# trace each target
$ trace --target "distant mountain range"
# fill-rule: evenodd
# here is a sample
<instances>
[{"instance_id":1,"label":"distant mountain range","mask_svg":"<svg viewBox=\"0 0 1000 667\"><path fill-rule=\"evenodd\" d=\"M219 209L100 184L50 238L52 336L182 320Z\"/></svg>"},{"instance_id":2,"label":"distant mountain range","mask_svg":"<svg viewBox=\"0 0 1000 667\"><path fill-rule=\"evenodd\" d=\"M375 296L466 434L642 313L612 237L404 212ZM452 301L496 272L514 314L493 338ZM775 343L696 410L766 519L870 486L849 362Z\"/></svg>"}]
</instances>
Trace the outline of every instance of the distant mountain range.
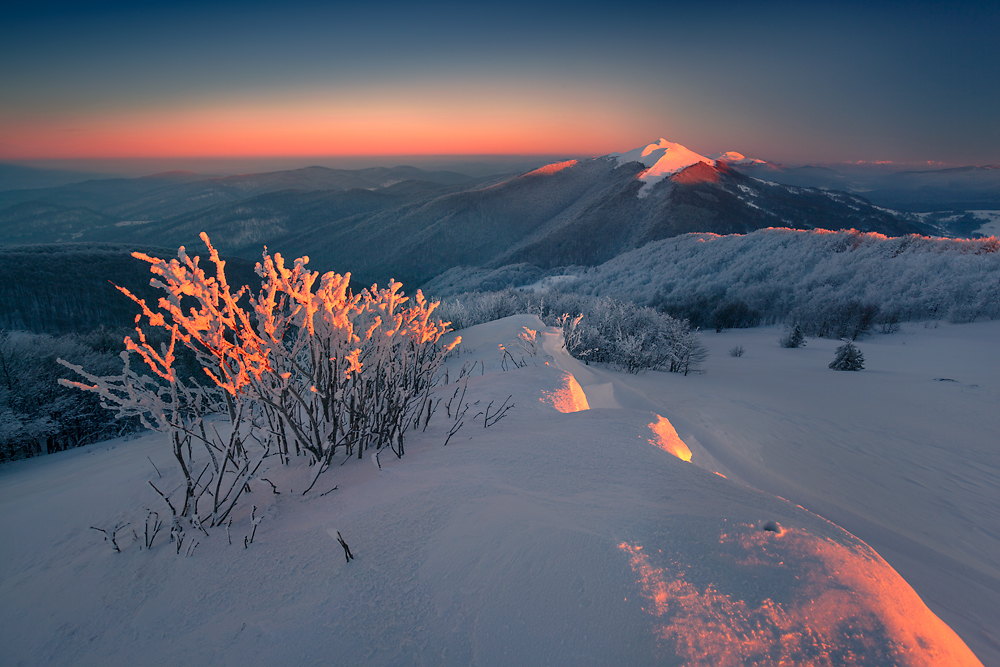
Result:
<instances>
[{"instance_id":1,"label":"distant mountain range","mask_svg":"<svg viewBox=\"0 0 1000 667\"><path fill-rule=\"evenodd\" d=\"M496 267L523 262L543 268L571 265L594 265L655 240L691 232L744 233L766 227L856 229L894 235L935 232L917 216L897 214L847 190L805 185L821 178L841 184L837 171L806 167L791 169L731 152L710 158L663 139L632 151L553 164L525 173L475 178L449 171L426 171L412 167L341 170L320 167L209 179L185 172L169 172L142 178L94 180L51 188L0 192L0 244L92 242L201 247L198 234L205 230L222 252L252 260L258 258L264 245L287 256L309 255L314 269L349 271L362 283L395 279L417 286L457 265ZM897 189L926 189L929 176L897 174Z\"/></svg>"},{"instance_id":2,"label":"distant mountain range","mask_svg":"<svg viewBox=\"0 0 1000 667\"><path fill-rule=\"evenodd\" d=\"M906 212L958 210L1000 209L1000 165L966 166L953 168L912 170L864 165L839 165L835 167L820 165L810 165L791 167L758 159L748 158L737 152L729 152L714 157L745 174L758 179L800 187L813 187L839 190L859 195L878 205Z\"/></svg>"}]
</instances>

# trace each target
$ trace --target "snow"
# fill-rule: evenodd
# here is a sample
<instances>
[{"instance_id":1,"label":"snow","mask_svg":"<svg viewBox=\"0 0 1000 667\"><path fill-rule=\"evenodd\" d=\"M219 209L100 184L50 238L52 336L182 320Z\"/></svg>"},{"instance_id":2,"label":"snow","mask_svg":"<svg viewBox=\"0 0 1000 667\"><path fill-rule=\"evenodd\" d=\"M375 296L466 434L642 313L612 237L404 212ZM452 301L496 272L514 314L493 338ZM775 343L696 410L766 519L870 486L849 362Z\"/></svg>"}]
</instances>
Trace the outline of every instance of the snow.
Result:
<instances>
[{"instance_id":1,"label":"snow","mask_svg":"<svg viewBox=\"0 0 1000 667\"><path fill-rule=\"evenodd\" d=\"M743 166L747 165L766 164L766 161L754 158L749 158L738 152L734 151L728 151L723 153L717 154L711 156L713 159L725 162L731 165Z\"/></svg>"},{"instance_id":2,"label":"snow","mask_svg":"<svg viewBox=\"0 0 1000 667\"><path fill-rule=\"evenodd\" d=\"M567 286L573 283L579 277L574 274L564 274L562 275L547 276L532 284L519 287L518 289L522 291L532 292L547 293L553 289Z\"/></svg>"},{"instance_id":3,"label":"snow","mask_svg":"<svg viewBox=\"0 0 1000 667\"><path fill-rule=\"evenodd\" d=\"M976 232L988 236L1000 236L1000 210L972 210L967 212L972 214L977 218L981 219L983 222Z\"/></svg>"},{"instance_id":4,"label":"snow","mask_svg":"<svg viewBox=\"0 0 1000 667\"><path fill-rule=\"evenodd\" d=\"M714 160L698 154L679 144L670 142L662 138L657 142L622 153L613 153L608 156L616 158L618 166L633 162L639 162L648 167L637 177L645 183L638 193L639 198L648 196L654 185L671 175L699 162L703 162L714 166Z\"/></svg>"},{"instance_id":5,"label":"snow","mask_svg":"<svg viewBox=\"0 0 1000 667\"><path fill-rule=\"evenodd\" d=\"M728 300L742 300L768 317L796 316L810 321L831 304L853 300L879 305L883 313L899 312L903 319L925 319L945 317L958 322L981 318L1000 318L1000 255L992 241L943 239L911 236L891 239L875 233L811 231L771 228L740 235L688 234L651 243L618 256L579 275L571 290L642 303L693 304L702 298L710 302L723 293Z\"/></svg>"},{"instance_id":6,"label":"snow","mask_svg":"<svg viewBox=\"0 0 1000 667\"><path fill-rule=\"evenodd\" d=\"M576 165L578 162L576 159L549 164L523 174L523 177L536 176L545 176L554 174L565 169Z\"/></svg>"},{"instance_id":7,"label":"snow","mask_svg":"<svg viewBox=\"0 0 1000 667\"><path fill-rule=\"evenodd\" d=\"M437 390L446 402L462 364L478 364L468 381L469 416L510 396L516 407L489 429L475 416L442 448L450 422L441 404L427 431L411 434L405 457L381 456L381 469L367 461L346 461L322 478L329 495L300 497L303 470L275 465L266 473L282 494L257 481L249 498L263 519L249 548L250 507L233 522L233 546L219 528L203 539L191 557L178 556L162 536L150 551L126 536L118 554L91 529L129 520L141 531L142 507L161 508L145 481L172 484L169 444L158 433L5 465L0 471L0 634L5 664L99 665L150 664L567 664L804 664L851 664L852 651L870 665L980 665L955 633L922 603L917 593L986 657L989 642L964 632L978 615L983 634L996 627L996 582L997 482L998 323L920 329L861 343L868 370L841 374L826 369L835 342L810 340L803 350L780 349L774 328L708 335L708 373L686 377L662 372L630 377L580 363L560 349L560 334L532 316L517 316L464 330L461 347L447 365L452 384ZM503 371L498 344L513 350L525 326L538 332L542 351ZM961 603L943 611L936 595L957 582ZM912 560L916 592L897 574L896 548L904 573ZM348 563L336 538L339 531L357 558ZM721 352L738 342L748 351L738 359ZM847 525L860 539L825 519Z\"/></svg>"},{"instance_id":8,"label":"snow","mask_svg":"<svg viewBox=\"0 0 1000 667\"><path fill-rule=\"evenodd\" d=\"M987 665L1000 665L1000 498L1000 454L996 446L1000 415L996 408L1000 390L1000 321L959 325L907 325L901 333L857 342L866 358L866 370L854 374L827 370L840 341L809 338L805 349L782 349L776 342L783 330L766 328L703 334L703 342L709 350L706 374L684 378L657 372L633 378L591 367L576 375L590 398L592 389L609 398L591 405L615 405L658 412L667 418L694 452L693 461L801 505L846 528L876 549L913 586L930 608L957 631ZM747 350L739 359L726 354L736 344Z\"/></svg>"}]
</instances>

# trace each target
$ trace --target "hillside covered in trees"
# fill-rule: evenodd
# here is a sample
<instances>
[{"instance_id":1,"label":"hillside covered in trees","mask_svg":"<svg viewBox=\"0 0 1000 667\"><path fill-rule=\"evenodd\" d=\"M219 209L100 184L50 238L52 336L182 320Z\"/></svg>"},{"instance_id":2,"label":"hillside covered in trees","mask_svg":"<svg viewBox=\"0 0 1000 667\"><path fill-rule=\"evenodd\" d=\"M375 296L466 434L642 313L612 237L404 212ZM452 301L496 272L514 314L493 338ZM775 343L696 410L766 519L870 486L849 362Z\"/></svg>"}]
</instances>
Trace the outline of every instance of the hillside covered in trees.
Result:
<instances>
[{"instance_id":1,"label":"hillside covered in trees","mask_svg":"<svg viewBox=\"0 0 1000 667\"><path fill-rule=\"evenodd\" d=\"M691 234L653 242L595 267L568 266L550 270L524 263L492 270L473 267L455 268L423 286L427 292L450 301L470 302L467 293L514 289L540 293L539 299L551 302L573 295L610 298L648 306L706 328L724 329L780 322L799 323L809 335L855 336L873 326L893 327L900 321L944 319L958 323L1000 318L1000 239L990 237L968 240L918 236L888 237L875 233L764 229L744 235Z\"/></svg>"}]
</instances>

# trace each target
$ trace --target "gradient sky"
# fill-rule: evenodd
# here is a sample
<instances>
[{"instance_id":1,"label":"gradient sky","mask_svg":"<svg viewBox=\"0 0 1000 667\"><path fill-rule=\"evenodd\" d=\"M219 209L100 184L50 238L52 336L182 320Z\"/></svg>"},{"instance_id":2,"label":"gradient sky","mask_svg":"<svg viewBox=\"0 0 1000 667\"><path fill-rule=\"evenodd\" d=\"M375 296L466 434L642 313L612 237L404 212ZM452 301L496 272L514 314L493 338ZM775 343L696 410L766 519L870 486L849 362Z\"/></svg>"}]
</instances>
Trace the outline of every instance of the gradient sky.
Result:
<instances>
[{"instance_id":1,"label":"gradient sky","mask_svg":"<svg viewBox=\"0 0 1000 667\"><path fill-rule=\"evenodd\" d=\"M181 3L6 3L0 14L0 160L163 157L532 154L596 155L625 150L665 137L704 154L729 150L785 163L885 160L958 164L1000 164L1000 3L690 2L425 4L415 3Z\"/></svg>"}]
</instances>

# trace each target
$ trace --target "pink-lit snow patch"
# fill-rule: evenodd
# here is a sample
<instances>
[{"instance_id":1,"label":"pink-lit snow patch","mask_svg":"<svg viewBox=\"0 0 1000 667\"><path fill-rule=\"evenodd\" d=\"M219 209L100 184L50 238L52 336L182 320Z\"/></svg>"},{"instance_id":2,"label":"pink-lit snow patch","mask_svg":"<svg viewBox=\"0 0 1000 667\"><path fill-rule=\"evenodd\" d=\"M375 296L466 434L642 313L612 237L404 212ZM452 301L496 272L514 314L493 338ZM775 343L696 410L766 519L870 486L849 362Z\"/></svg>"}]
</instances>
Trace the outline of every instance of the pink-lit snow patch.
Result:
<instances>
[{"instance_id":1,"label":"pink-lit snow patch","mask_svg":"<svg viewBox=\"0 0 1000 667\"><path fill-rule=\"evenodd\" d=\"M584 390L572 374L566 373L563 378L561 386L553 391L542 390L542 396L539 400L552 406L560 412L567 413L588 410L589 406Z\"/></svg>"},{"instance_id":2,"label":"pink-lit snow patch","mask_svg":"<svg viewBox=\"0 0 1000 667\"><path fill-rule=\"evenodd\" d=\"M882 559L863 543L849 546L793 528L780 534L743 524L735 526L720 537L721 557L731 563L742 581L760 577L772 594L759 601L742 599L723 582L695 585L686 578L689 569L675 562L654 563L660 554L651 555L639 545L622 542L618 547L627 555L647 603L642 609L655 618L654 631L667 650L684 659L688 667L759 665L813 665L818 666L887 664L916 667L982 665L955 633L927 608L910 586Z\"/></svg>"},{"instance_id":3,"label":"pink-lit snow patch","mask_svg":"<svg viewBox=\"0 0 1000 667\"><path fill-rule=\"evenodd\" d=\"M698 154L679 144L670 142L662 138L658 142L623 153L611 153L610 157L616 157L618 166L631 162L640 162L648 168L637 176L644 184L638 193L638 197L644 197L649 194L654 184L679 171L699 162L703 162L711 166L715 166L715 161L702 155Z\"/></svg>"},{"instance_id":4,"label":"pink-lit snow patch","mask_svg":"<svg viewBox=\"0 0 1000 667\"><path fill-rule=\"evenodd\" d=\"M753 158L749 158L738 152L734 151L728 151L723 153L711 156L716 160L724 162L731 165L736 165L740 166L762 164L767 164L764 160Z\"/></svg>"},{"instance_id":5,"label":"pink-lit snow patch","mask_svg":"<svg viewBox=\"0 0 1000 667\"><path fill-rule=\"evenodd\" d=\"M670 422L665 418L657 414L657 421L649 424L649 428L654 432L654 438L649 440L650 443L658 447L684 461L690 462L692 456L692 452L688 447L679 437L676 431Z\"/></svg>"},{"instance_id":6,"label":"pink-lit snow patch","mask_svg":"<svg viewBox=\"0 0 1000 667\"><path fill-rule=\"evenodd\" d=\"M569 167L575 166L578 162L576 159L550 164L531 171L522 176L538 176L551 175Z\"/></svg>"}]
</instances>

